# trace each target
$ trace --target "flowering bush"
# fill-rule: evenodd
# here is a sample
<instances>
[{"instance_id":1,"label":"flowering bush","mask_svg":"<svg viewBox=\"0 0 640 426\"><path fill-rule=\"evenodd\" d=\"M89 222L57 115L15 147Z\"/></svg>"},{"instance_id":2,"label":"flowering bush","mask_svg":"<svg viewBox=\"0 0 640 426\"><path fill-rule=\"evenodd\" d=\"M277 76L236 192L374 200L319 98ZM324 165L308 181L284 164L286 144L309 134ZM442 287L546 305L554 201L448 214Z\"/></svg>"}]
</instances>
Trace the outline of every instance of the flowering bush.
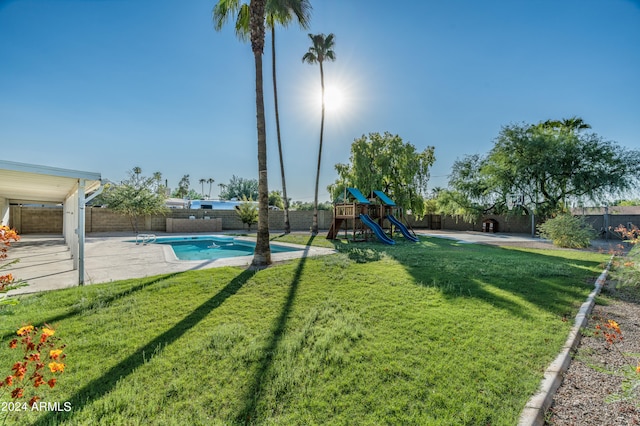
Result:
<instances>
[{"instance_id":1,"label":"flowering bush","mask_svg":"<svg viewBox=\"0 0 640 426\"><path fill-rule=\"evenodd\" d=\"M605 340L607 347L612 348L620 355L625 362L625 366L619 374L623 377L621 388L623 392L611 395L607 398L607 402L631 401L635 401L636 405L640 406L640 359L635 360L635 364L628 360L632 355L622 353L616 344L624 340L619 324L615 321L611 319L606 319L594 314L592 319L596 321L594 336L600 336Z\"/></svg>"},{"instance_id":2,"label":"flowering bush","mask_svg":"<svg viewBox=\"0 0 640 426\"><path fill-rule=\"evenodd\" d=\"M0 271L17 262L17 259L9 262L4 263L8 256L7 253L12 241L14 242L19 241L20 238L16 231L4 225L0 225ZM27 285L27 284L20 280L16 280L12 274L0 274L0 294L4 294L10 290ZM4 305L12 304L16 303L3 298L0 301L0 307Z\"/></svg>"},{"instance_id":3,"label":"flowering bush","mask_svg":"<svg viewBox=\"0 0 640 426\"><path fill-rule=\"evenodd\" d=\"M631 224L630 228L620 225L614 229L614 232L622 238L624 242L634 245L640 241L640 230L635 224Z\"/></svg>"},{"instance_id":4,"label":"flowering bush","mask_svg":"<svg viewBox=\"0 0 640 426\"><path fill-rule=\"evenodd\" d=\"M42 389L53 388L57 382L56 374L64 372L65 367L64 360L66 356L63 352L66 345L59 345L59 338L54 336L56 331L48 325L43 326L40 330L32 325L26 325L17 330L18 338L13 339L9 344L10 349L20 348L23 353L23 357L12 365L12 374L5 377L0 386L3 390L2 394L9 393L12 399L17 400L27 397L29 406L36 404L41 398Z\"/></svg>"}]
</instances>

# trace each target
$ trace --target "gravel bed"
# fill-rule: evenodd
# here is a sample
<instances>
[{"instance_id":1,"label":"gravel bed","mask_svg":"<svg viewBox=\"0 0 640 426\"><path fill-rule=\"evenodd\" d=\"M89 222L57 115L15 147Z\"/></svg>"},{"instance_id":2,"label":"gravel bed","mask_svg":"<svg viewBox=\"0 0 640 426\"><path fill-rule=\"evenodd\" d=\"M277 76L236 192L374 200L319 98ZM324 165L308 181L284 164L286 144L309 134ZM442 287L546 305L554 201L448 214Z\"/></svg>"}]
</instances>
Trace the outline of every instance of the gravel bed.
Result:
<instances>
[{"instance_id":1,"label":"gravel bed","mask_svg":"<svg viewBox=\"0 0 640 426\"><path fill-rule=\"evenodd\" d=\"M556 393L551 407L546 416L546 425L563 426L640 425L640 400L621 402L606 402L607 398L621 393L622 377L611 372L618 372L629 364L635 367L637 357L623 357L620 352L624 353L640 354L640 300L627 300L623 297L618 300L612 300L609 305L595 305L588 324L568 370L564 376L562 384ZM614 344L620 351L607 344L601 336L592 336L590 332L598 322L597 318L612 319L618 323L623 337L622 341Z\"/></svg>"},{"instance_id":2,"label":"gravel bed","mask_svg":"<svg viewBox=\"0 0 640 426\"><path fill-rule=\"evenodd\" d=\"M608 281L603 290L603 295L612 296L607 298L608 304L596 305L589 317L589 321L561 385L555 393L553 402L545 417L545 426L617 426L640 425L640 396L636 393L636 400L621 402L606 402L607 398L621 393L622 377L615 374L627 365L635 366L640 354L640 296L621 292L615 290L615 283ZM618 323L624 340L615 344L620 351L607 344L602 336L593 336L591 330L603 320L612 319ZM607 253L621 248L617 242L596 241L590 250ZM511 246L552 249L556 248L551 243L540 241L533 242L510 243ZM636 354L636 357L624 357L619 353Z\"/></svg>"}]
</instances>

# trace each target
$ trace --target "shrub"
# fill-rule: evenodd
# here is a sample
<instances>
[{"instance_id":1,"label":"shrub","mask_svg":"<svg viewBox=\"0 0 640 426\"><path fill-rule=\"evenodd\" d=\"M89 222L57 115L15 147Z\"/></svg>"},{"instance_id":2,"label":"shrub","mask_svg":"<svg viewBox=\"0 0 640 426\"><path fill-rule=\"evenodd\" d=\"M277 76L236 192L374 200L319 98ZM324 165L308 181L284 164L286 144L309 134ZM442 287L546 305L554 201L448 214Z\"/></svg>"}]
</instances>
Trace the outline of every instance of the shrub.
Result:
<instances>
[{"instance_id":1,"label":"shrub","mask_svg":"<svg viewBox=\"0 0 640 426\"><path fill-rule=\"evenodd\" d=\"M237 206L236 207L236 211L240 219L243 223L248 225L248 229L251 230L251 225L258 222L258 209L257 205L244 197L243 198L244 202Z\"/></svg>"},{"instance_id":2,"label":"shrub","mask_svg":"<svg viewBox=\"0 0 640 426\"><path fill-rule=\"evenodd\" d=\"M567 214L563 214L549 220L538 226L538 231L543 238L552 240L553 244L560 247L571 248L584 248L590 246L590 241L596 237L596 232L590 225L585 222L584 218Z\"/></svg>"}]
</instances>

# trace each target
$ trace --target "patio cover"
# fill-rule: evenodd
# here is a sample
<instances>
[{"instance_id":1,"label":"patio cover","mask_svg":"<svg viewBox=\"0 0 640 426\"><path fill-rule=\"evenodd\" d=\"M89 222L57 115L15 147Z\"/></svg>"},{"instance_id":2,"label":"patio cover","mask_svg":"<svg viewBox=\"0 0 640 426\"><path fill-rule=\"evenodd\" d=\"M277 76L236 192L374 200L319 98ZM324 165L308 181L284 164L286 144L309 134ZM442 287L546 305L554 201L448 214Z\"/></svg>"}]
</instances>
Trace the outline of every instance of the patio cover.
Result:
<instances>
[{"instance_id":1,"label":"patio cover","mask_svg":"<svg viewBox=\"0 0 640 426\"><path fill-rule=\"evenodd\" d=\"M7 226L9 222L9 204L49 203L62 204L64 213L63 232L66 243L70 248L73 259L74 267L79 272L78 283L84 284L84 251L85 229L85 212L86 194L91 193L101 187L101 174L87 172L0 160L0 223Z\"/></svg>"}]
</instances>

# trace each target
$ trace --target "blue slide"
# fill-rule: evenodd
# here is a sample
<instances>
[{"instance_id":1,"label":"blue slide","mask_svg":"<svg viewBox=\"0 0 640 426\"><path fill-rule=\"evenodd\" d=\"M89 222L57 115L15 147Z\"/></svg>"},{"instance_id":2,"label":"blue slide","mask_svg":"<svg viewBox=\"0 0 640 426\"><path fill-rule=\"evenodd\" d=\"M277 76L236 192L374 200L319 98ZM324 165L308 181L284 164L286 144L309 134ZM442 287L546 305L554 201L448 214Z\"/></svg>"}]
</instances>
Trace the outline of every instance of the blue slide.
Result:
<instances>
[{"instance_id":1,"label":"blue slide","mask_svg":"<svg viewBox=\"0 0 640 426\"><path fill-rule=\"evenodd\" d=\"M395 241L386 235L381 227L368 216L364 214L360 214L360 218L362 222L370 228L375 234L380 241L386 244L395 244Z\"/></svg>"},{"instance_id":2,"label":"blue slide","mask_svg":"<svg viewBox=\"0 0 640 426\"><path fill-rule=\"evenodd\" d=\"M404 224L390 214L388 216L387 214L387 219L397 227L398 227L405 238L411 241L415 242L419 242L418 238L411 234Z\"/></svg>"}]
</instances>

